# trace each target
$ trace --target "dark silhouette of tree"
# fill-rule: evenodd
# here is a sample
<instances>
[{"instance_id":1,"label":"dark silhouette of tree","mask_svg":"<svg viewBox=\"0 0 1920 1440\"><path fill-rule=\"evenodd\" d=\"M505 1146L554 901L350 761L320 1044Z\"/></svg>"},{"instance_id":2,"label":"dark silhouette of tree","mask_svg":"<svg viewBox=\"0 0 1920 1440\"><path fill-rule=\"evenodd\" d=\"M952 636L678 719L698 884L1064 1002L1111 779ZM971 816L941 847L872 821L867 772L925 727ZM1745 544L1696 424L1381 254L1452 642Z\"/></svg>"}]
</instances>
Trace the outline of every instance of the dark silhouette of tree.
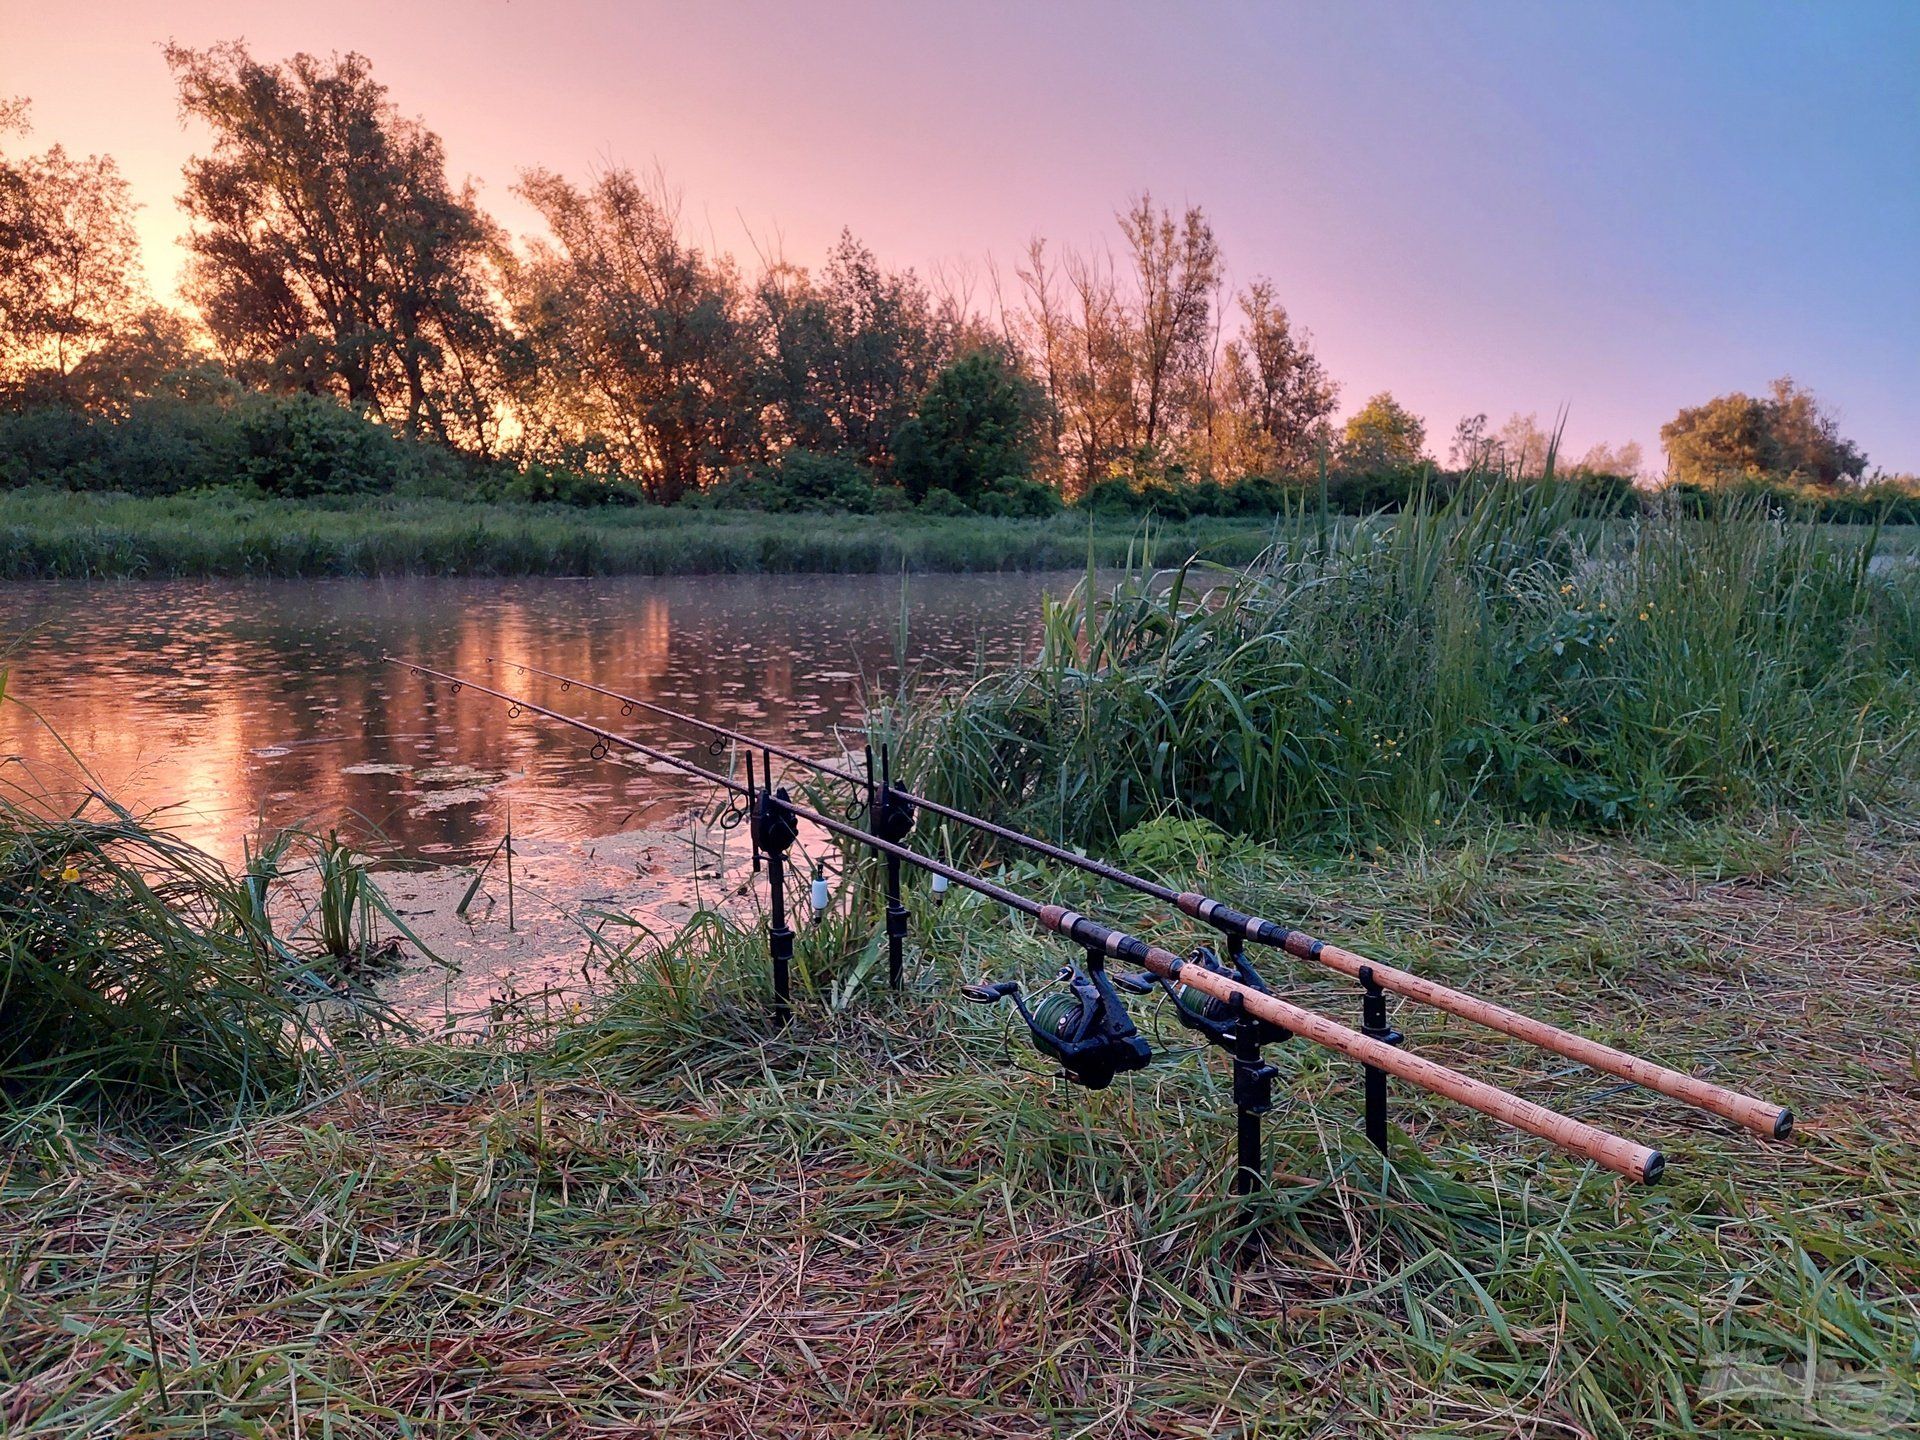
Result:
<instances>
[{"instance_id":1,"label":"dark silhouette of tree","mask_svg":"<svg viewBox=\"0 0 1920 1440\"><path fill-rule=\"evenodd\" d=\"M1136 293L1133 331L1135 396L1129 443L1151 456L1183 418L1191 424L1193 411L1206 399L1205 375L1214 294L1219 287L1223 261L1218 244L1201 208L1190 207L1179 221L1144 192L1118 219L1132 261Z\"/></svg>"},{"instance_id":2,"label":"dark silhouette of tree","mask_svg":"<svg viewBox=\"0 0 1920 1440\"><path fill-rule=\"evenodd\" d=\"M493 367L501 336L486 282L486 263L496 235L470 189L450 185L440 138L397 112L361 54L322 60L300 53L280 65L257 62L239 42L198 50L169 45L165 53L179 86L182 113L213 128L213 152L188 163L182 205L191 218L189 292L220 349L241 371L272 386L331 394L408 432L488 449L498 420Z\"/></svg>"},{"instance_id":3,"label":"dark silhouette of tree","mask_svg":"<svg viewBox=\"0 0 1920 1440\"><path fill-rule=\"evenodd\" d=\"M76 160L56 144L43 153L14 160L0 157L0 388L20 399L76 404L86 398L74 375L102 345L130 324L146 305L128 188L111 158L96 155ZM24 100L0 104L0 132L26 130Z\"/></svg>"},{"instance_id":4,"label":"dark silhouette of tree","mask_svg":"<svg viewBox=\"0 0 1920 1440\"><path fill-rule=\"evenodd\" d=\"M736 278L729 263L712 261L680 238L676 205L658 181L644 187L629 170L612 170L584 190L547 171L528 172L517 189L541 213L550 233L506 265L506 282L523 350L517 394L533 443L551 453L604 457L605 465L637 480L654 500L671 502L704 483L714 470L752 452L755 430L749 386L754 358Z\"/></svg>"},{"instance_id":5,"label":"dark silhouette of tree","mask_svg":"<svg viewBox=\"0 0 1920 1440\"><path fill-rule=\"evenodd\" d=\"M909 417L953 345L952 327L913 272L885 272L868 248L844 231L817 277L789 265L772 266L755 289L755 310L764 354L755 391L766 411L769 438L806 449L849 456L883 472L890 466L892 436Z\"/></svg>"}]
</instances>

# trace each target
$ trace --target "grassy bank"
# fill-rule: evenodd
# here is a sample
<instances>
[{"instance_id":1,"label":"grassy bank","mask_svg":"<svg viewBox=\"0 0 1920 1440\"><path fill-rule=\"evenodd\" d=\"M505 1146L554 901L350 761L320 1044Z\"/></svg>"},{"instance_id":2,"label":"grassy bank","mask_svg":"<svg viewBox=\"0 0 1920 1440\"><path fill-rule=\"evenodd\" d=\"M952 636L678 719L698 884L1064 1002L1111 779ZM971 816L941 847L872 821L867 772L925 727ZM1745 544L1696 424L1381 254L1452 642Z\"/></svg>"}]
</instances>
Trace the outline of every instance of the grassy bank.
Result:
<instances>
[{"instance_id":1,"label":"grassy bank","mask_svg":"<svg viewBox=\"0 0 1920 1440\"><path fill-rule=\"evenodd\" d=\"M1095 519L1071 515L1031 520L916 515L766 514L685 508L488 504L388 497L323 500L260 499L213 491L149 498L40 490L0 492L0 579L236 576L575 575L807 572L977 571L1072 568L1093 555L1100 565L1120 564L1138 541L1143 522L1125 517ZM1173 548L1235 565L1260 553L1273 526L1267 520L1199 519L1153 528Z\"/></svg>"},{"instance_id":2,"label":"grassy bank","mask_svg":"<svg viewBox=\"0 0 1920 1440\"><path fill-rule=\"evenodd\" d=\"M1016 977L1037 988L1065 957L1059 943L958 892L938 909L916 892L910 994L885 994L870 875L800 931L794 1025L770 1026L762 933L705 914L670 941L597 956L606 983L577 1014L501 1005L472 1045L342 1044L304 1100L181 1139L92 1123L47 1094L0 1114L0 1417L18 1435L552 1435L1865 1436L1920 1425L1920 1074L1909 1033L1920 995L1915 579L1870 565L1876 536L1817 535L1755 515L1594 530L1511 495L1409 514L1390 526L1282 530L1271 561L1206 593L1128 580L1053 609L1039 660L904 714L929 783L1464 989L1795 1109L1796 1136L1773 1144L1412 1004L1393 1007L1413 1049L1667 1153L1666 1182L1634 1187L1397 1082L1387 1160L1358 1137L1360 1072L1304 1042L1272 1048L1281 1103L1268 1122L1271 1183L1249 1218L1229 1196L1231 1085L1154 1001L1134 1007L1161 1059L1097 1094L1064 1089L998 1010L957 1003L962 980ZM1202 938L1167 908L998 857L994 878L1183 948ZM1289 999L1357 1020L1355 988L1319 969L1263 956Z\"/></svg>"},{"instance_id":3,"label":"grassy bank","mask_svg":"<svg viewBox=\"0 0 1920 1440\"><path fill-rule=\"evenodd\" d=\"M1395 1016L1415 1047L1666 1149L1676 1162L1660 1188L1631 1188L1400 1088L1390 1168L1356 1136L1357 1071L1299 1045L1276 1049L1282 1106L1268 1121L1274 1186L1258 1205L1267 1248L1238 1255L1247 1231L1225 1192L1232 1104L1218 1060L1190 1055L1164 1015L1152 1021L1174 1056L1098 1095L1064 1091L986 1014L951 999L961 976L1046 973L1060 951L961 899L918 919L915 993L899 1003L846 985L872 923L802 932L802 962L843 999L805 1004L790 1034L768 1040L760 939L716 928L642 958L602 1014L507 1044L360 1054L335 1101L149 1154L117 1139L15 1135L0 1190L0 1399L13 1435L715 1434L720 1435L1855 1435L1891 1433L1919 1415L1910 1378L1920 1357L1920 1135L1904 1031L1919 996L1912 919L1920 893L1910 827L1808 829L1762 815L1631 845L1532 831L1497 830L1381 861L1294 863L1246 849L1211 860L1213 882L1390 958L1795 1105L1802 1125L1793 1144L1766 1144L1404 1005ZM1303 1001L1345 1015L1355 996L1297 967L1286 974Z\"/></svg>"}]
</instances>

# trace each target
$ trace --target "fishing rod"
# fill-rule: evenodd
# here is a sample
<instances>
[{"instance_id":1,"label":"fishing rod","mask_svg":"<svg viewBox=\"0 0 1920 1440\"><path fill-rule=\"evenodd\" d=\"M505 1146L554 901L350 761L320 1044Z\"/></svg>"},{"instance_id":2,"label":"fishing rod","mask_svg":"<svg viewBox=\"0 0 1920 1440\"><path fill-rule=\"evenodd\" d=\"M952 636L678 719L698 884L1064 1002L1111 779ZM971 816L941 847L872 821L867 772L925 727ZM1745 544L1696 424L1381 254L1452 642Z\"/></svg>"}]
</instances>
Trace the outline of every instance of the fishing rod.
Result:
<instances>
[{"instance_id":1,"label":"fishing rod","mask_svg":"<svg viewBox=\"0 0 1920 1440\"><path fill-rule=\"evenodd\" d=\"M1408 971L1386 965L1292 927L1248 914L1204 894L1176 890L1102 861L1047 842L895 785L891 792L910 805L1170 905L1220 931L1232 952L1248 940L1324 966L1359 982L1363 988L1363 1029L1381 1038L1392 1033L1386 1023L1384 993L1397 994L1724 1118L1767 1138L1785 1139L1794 1127L1791 1109L1709 1082ZM639 708L704 729L713 735L768 751L823 775L858 784L858 777L833 765L657 703L519 662L504 662L531 674L621 701L623 714Z\"/></svg>"},{"instance_id":2,"label":"fishing rod","mask_svg":"<svg viewBox=\"0 0 1920 1440\"><path fill-rule=\"evenodd\" d=\"M1142 1068L1148 1058L1104 972L1108 958L1135 963L1156 980L1193 990L1288 1033L1447 1098L1625 1177L1644 1183L1659 1179L1667 1163L1660 1152L1565 1115L1350 1028L1203 963L1196 963L1064 906L1043 903L831 816L795 804L784 789L772 788L771 760L763 758L766 785L713 772L671 753L472 679L386 655L418 676L444 681L455 694L467 687L507 704L511 716L534 713L595 737L590 756L604 759L614 746L652 759L749 801L755 846L767 846L773 914L770 938L786 928L779 889L780 860L802 821L896 858L1031 918L1043 929L1077 943L1085 952L1087 975L1068 969L1062 976L1081 1003L1074 1015L1050 1024L1049 1001L1031 1009L1017 1002L1037 1041L1061 1060L1071 1079L1096 1087L1118 1071ZM967 998L989 1002L1018 996L1017 981L968 986ZM1082 982L1097 995L1099 1003L1088 1005ZM790 958L792 934L787 930L785 949Z\"/></svg>"},{"instance_id":3,"label":"fishing rod","mask_svg":"<svg viewBox=\"0 0 1920 1440\"><path fill-rule=\"evenodd\" d=\"M714 737L707 747L711 755L723 754L723 741L781 758L864 791L866 812L873 830L885 839L899 844L913 832L919 801L892 781L890 747L881 745L877 771L874 746L866 745L864 776L818 761L791 747L761 739L666 706L519 661L498 661L489 655L484 662L491 668L496 663L557 682L563 692L578 688L620 701L623 716L640 709L707 730ZM884 888L889 987L897 992L903 984L905 942L910 914L904 903L899 857L886 857ZM946 877L936 877L935 886L945 888Z\"/></svg>"}]
</instances>

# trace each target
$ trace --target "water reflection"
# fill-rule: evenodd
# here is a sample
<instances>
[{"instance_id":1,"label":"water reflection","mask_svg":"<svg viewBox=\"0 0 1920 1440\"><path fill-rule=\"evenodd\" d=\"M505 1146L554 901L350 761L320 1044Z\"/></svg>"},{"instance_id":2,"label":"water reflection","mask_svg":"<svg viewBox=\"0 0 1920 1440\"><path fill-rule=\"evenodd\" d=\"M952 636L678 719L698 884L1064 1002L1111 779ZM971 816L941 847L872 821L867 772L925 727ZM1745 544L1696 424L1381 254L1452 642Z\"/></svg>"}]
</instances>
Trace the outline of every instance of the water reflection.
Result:
<instances>
[{"instance_id":1,"label":"water reflection","mask_svg":"<svg viewBox=\"0 0 1920 1440\"><path fill-rule=\"evenodd\" d=\"M140 806L160 806L185 837L231 860L259 825L304 821L379 837L397 853L465 860L497 839L509 803L519 833L576 839L660 821L704 796L688 782L640 759L592 761L585 738L554 724L511 720L496 701L431 683L379 660L384 651L480 676L489 658L540 665L774 738L825 741L835 726L856 719L863 680L891 684L903 659L909 673L944 678L1011 658L1035 640L1042 590L1065 591L1075 576L986 575L898 577L709 577L515 581L427 580L0 585L0 663L12 671L8 690L46 719L42 728L18 705L0 706L0 757L21 756L52 805L68 801L81 785L68 745L111 794ZM618 703L495 669L509 688L650 739L674 735L673 749L704 759L700 737L618 716Z\"/></svg>"}]
</instances>

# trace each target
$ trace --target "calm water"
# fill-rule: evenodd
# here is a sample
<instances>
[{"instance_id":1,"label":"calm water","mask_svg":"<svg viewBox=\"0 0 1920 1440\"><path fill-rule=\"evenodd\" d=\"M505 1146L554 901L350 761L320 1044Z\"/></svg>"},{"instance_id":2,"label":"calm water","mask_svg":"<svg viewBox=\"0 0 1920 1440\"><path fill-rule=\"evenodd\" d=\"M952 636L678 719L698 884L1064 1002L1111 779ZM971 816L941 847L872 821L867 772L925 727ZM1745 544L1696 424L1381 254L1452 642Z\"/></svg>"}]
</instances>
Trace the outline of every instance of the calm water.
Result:
<instances>
[{"instance_id":1,"label":"calm water","mask_svg":"<svg viewBox=\"0 0 1920 1440\"><path fill-rule=\"evenodd\" d=\"M900 660L917 677L946 678L1014 658L1036 640L1040 594L1065 592L1076 576L989 575L899 577L709 577L518 581L429 580L0 585L0 665L12 670L8 691L44 716L45 728L12 703L0 707L0 760L43 790L70 797L81 783L64 740L112 795L140 807L160 807L186 837L230 859L262 824L343 825L393 853L463 860L494 843L510 803L517 833L561 837L600 835L664 819L705 797L694 784L627 758L593 761L587 738L551 722L509 718L504 705L469 690L456 695L381 660L383 651L484 679L489 657L578 676L772 738L814 741L821 753L838 753L833 728L858 720L863 685L894 683ZM495 667L493 684L712 763L684 727L620 718L617 703Z\"/></svg>"}]
</instances>

